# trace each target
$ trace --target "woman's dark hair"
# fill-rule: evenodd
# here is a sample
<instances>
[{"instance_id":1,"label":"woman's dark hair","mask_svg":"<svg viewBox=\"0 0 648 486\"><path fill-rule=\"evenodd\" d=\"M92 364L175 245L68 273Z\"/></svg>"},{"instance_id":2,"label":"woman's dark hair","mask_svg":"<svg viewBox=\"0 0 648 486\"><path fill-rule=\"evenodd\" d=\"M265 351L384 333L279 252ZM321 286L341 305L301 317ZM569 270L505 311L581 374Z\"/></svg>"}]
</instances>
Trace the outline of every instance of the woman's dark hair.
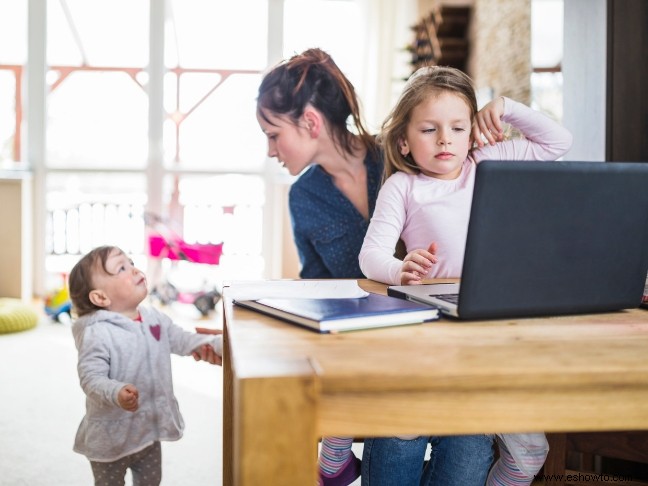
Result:
<instances>
[{"instance_id":1,"label":"woman's dark hair","mask_svg":"<svg viewBox=\"0 0 648 486\"><path fill-rule=\"evenodd\" d=\"M334 62L330 55L318 48L312 48L281 62L270 70L264 77L258 90L257 109L259 116L270 124L269 115L285 115L295 122L302 116L308 103L323 114L334 141L345 153L352 153L354 149L355 134L348 128L349 117L359 139L367 149L375 149L374 137L368 133L361 118L359 104L354 87Z\"/></svg>"},{"instance_id":2,"label":"woman's dark hair","mask_svg":"<svg viewBox=\"0 0 648 486\"><path fill-rule=\"evenodd\" d=\"M94 272L99 268L103 269L105 273L110 273L106 268L106 263L109 256L117 248L113 246L102 246L94 249L82 257L72 269L69 276L68 282L70 298L75 312L78 317L100 310L101 308L92 303L89 296L90 292L95 289L93 279Z\"/></svg>"}]
</instances>

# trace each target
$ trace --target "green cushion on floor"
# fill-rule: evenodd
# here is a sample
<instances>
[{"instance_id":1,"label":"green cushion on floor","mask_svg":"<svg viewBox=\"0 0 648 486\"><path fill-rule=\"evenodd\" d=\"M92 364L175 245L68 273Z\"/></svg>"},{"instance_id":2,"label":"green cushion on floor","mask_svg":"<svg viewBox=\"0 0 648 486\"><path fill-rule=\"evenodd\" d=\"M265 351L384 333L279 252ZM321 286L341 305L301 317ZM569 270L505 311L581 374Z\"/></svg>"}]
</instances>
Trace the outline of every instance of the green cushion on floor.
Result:
<instances>
[{"instance_id":1,"label":"green cushion on floor","mask_svg":"<svg viewBox=\"0 0 648 486\"><path fill-rule=\"evenodd\" d=\"M0 334L10 333L22 331L34 328L38 322L38 314L33 308L23 302L19 299L5 298L0 298Z\"/></svg>"}]
</instances>

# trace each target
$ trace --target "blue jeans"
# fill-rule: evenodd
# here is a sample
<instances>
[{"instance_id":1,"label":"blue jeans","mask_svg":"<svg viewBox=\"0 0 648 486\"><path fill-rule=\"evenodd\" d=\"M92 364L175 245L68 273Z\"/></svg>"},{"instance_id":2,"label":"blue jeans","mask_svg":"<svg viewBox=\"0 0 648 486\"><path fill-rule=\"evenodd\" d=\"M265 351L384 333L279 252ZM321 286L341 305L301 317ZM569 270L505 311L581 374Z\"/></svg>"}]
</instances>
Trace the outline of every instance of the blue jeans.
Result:
<instances>
[{"instance_id":1,"label":"blue jeans","mask_svg":"<svg viewBox=\"0 0 648 486\"><path fill-rule=\"evenodd\" d=\"M469 435L464 436L447 436L421 437L411 440L395 438L365 438L364 443L361 476L361 486L484 486L493 458L493 440L491 436L483 435ZM431 458L424 470L423 464L428 441L432 447Z\"/></svg>"}]
</instances>

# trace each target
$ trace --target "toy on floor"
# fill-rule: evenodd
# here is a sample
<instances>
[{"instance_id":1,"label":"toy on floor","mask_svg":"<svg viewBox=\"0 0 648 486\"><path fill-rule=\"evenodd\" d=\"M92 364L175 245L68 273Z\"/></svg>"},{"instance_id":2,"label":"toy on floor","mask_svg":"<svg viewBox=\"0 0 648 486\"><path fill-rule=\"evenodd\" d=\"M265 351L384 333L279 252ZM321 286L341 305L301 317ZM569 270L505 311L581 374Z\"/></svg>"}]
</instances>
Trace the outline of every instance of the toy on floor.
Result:
<instances>
[{"instance_id":1,"label":"toy on floor","mask_svg":"<svg viewBox=\"0 0 648 486\"><path fill-rule=\"evenodd\" d=\"M26 304L19 299L13 298L0 298L0 334L10 333L22 331L34 328L38 322L38 314L32 307Z\"/></svg>"},{"instance_id":2,"label":"toy on floor","mask_svg":"<svg viewBox=\"0 0 648 486\"><path fill-rule=\"evenodd\" d=\"M45 311L47 315L51 317L54 321L62 323L69 323L71 319L71 302L66 283L63 287L56 290L45 298Z\"/></svg>"}]
</instances>

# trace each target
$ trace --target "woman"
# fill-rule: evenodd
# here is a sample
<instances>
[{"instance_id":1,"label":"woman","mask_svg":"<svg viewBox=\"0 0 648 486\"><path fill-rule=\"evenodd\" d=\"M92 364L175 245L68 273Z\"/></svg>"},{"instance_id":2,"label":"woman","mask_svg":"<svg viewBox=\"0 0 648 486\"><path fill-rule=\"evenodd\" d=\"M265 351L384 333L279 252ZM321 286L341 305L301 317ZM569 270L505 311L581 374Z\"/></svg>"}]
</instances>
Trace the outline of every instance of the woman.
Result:
<instances>
[{"instance_id":1,"label":"woman","mask_svg":"<svg viewBox=\"0 0 648 486\"><path fill-rule=\"evenodd\" d=\"M375 203L382 175L382 158L373 137L366 130L361 119L358 101L353 87L328 54L319 49L310 49L278 65L265 75L259 89L257 117L261 128L268 138L268 155L276 158L293 176L304 172L290 188L289 203L293 232L301 263L300 277L305 278L364 278L358 263L358 256ZM349 129L349 123L355 129L355 133Z\"/></svg>"}]
</instances>

